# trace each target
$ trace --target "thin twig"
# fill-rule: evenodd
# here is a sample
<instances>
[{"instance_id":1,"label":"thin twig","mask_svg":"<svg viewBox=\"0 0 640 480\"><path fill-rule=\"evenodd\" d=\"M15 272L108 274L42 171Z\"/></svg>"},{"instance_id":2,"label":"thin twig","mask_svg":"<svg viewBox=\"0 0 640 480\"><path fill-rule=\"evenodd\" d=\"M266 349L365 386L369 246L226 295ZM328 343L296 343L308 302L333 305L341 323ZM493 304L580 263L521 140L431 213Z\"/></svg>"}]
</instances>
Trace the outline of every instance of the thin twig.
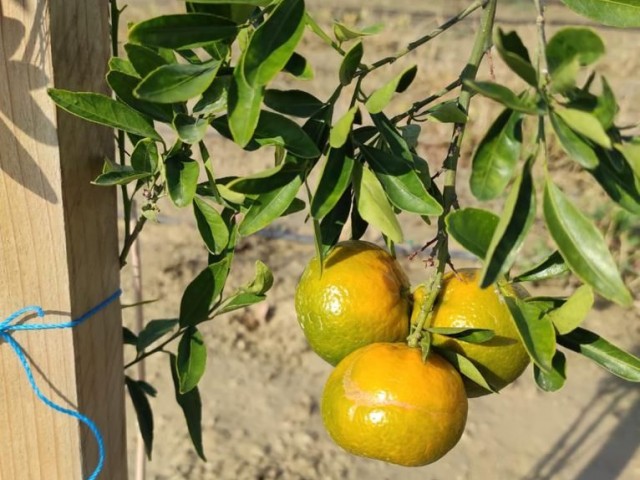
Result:
<instances>
[{"instance_id":1,"label":"thin twig","mask_svg":"<svg viewBox=\"0 0 640 480\"><path fill-rule=\"evenodd\" d=\"M435 101L461 85L461 81L460 77L450 83L442 89L421 101L415 102L409 110L395 116L390 120L394 123L396 123L404 118L408 117L412 118L419 114L419 110Z\"/></svg>"},{"instance_id":2,"label":"thin twig","mask_svg":"<svg viewBox=\"0 0 640 480\"><path fill-rule=\"evenodd\" d=\"M125 238L124 244L119 258L120 266L122 268L126 265L127 261L127 257L131 248L134 244L139 235L147 220L147 217L143 216L140 216L129 236Z\"/></svg>"},{"instance_id":3,"label":"thin twig","mask_svg":"<svg viewBox=\"0 0 640 480\"><path fill-rule=\"evenodd\" d=\"M426 35L408 44L404 49L399 51L393 55L379 60L375 62L370 66L356 72L356 76L363 76L385 65L393 63L402 57L436 37L462 20L475 11L487 4L488 0L477 0L460 12Z\"/></svg>"}]
</instances>

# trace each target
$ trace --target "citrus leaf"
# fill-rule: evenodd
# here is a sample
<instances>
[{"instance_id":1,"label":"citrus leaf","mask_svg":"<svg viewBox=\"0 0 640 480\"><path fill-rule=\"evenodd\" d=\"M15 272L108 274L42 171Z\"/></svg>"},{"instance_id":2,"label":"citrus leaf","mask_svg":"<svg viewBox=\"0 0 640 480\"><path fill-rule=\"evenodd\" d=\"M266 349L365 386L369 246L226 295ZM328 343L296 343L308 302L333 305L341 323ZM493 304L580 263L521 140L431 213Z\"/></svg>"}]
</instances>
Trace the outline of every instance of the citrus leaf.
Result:
<instances>
[{"instance_id":1,"label":"citrus leaf","mask_svg":"<svg viewBox=\"0 0 640 480\"><path fill-rule=\"evenodd\" d=\"M584 320L594 304L594 296L593 291L589 285L582 285L558 308L549 312L548 315L560 335L566 334L576 329Z\"/></svg>"},{"instance_id":2,"label":"citrus leaf","mask_svg":"<svg viewBox=\"0 0 640 480\"><path fill-rule=\"evenodd\" d=\"M157 319L149 321L139 333L136 343L136 349L138 353L143 352L146 348L171 331L178 325L178 319Z\"/></svg>"},{"instance_id":3,"label":"citrus leaf","mask_svg":"<svg viewBox=\"0 0 640 480\"><path fill-rule=\"evenodd\" d=\"M372 169L384 187L387 197L397 207L403 210L422 215L440 215L443 211L441 205L429 194L413 169L413 165L396 156L389 152L362 145L359 149L364 155Z\"/></svg>"},{"instance_id":4,"label":"citrus leaf","mask_svg":"<svg viewBox=\"0 0 640 480\"><path fill-rule=\"evenodd\" d=\"M383 30L384 26L381 22L361 29L357 29L352 27L347 26L340 22L334 22L333 29L334 34L338 42L343 42L366 36L377 34Z\"/></svg>"},{"instance_id":5,"label":"citrus leaf","mask_svg":"<svg viewBox=\"0 0 640 480\"><path fill-rule=\"evenodd\" d=\"M564 386L566 379L566 357L562 352L556 351L552 360L552 367L550 371L546 372L542 370L536 365L534 363L534 377L537 385L545 392L556 392Z\"/></svg>"},{"instance_id":6,"label":"citrus leaf","mask_svg":"<svg viewBox=\"0 0 640 480\"><path fill-rule=\"evenodd\" d=\"M267 84L284 68L294 51L303 33L305 24L304 20L305 5L303 0L281 0L265 22L258 27L251 37L244 53L244 76L250 86L263 86Z\"/></svg>"},{"instance_id":7,"label":"citrus leaf","mask_svg":"<svg viewBox=\"0 0 640 480\"><path fill-rule=\"evenodd\" d=\"M98 176L92 183L99 186L103 186L126 185L132 182L151 177L153 173L145 172L138 172L127 166L125 166L121 169L107 172Z\"/></svg>"},{"instance_id":8,"label":"citrus leaf","mask_svg":"<svg viewBox=\"0 0 640 480\"><path fill-rule=\"evenodd\" d=\"M350 133L355 116L358 109L357 105L354 105L335 123L331 129L329 140L330 146L335 149L341 148L346 142Z\"/></svg>"},{"instance_id":9,"label":"citrus leaf","mask_svg":"<svg viewBox=\"0 0 640 480\"><path fill-rule=\"evenodd\" d=\"M109 72L117 72L140 79L138 73L131 62L125 58L119 57L110 57L108 64Z\"/></svg>"},{"instance_id":10,"label":"citrus leaf","mask_svg":"<svg viewBox=\"0 0 640 480\"><path fill-rule=\"evenodd\" d=\"M250 306L251 305L262 302L267 298L266 295L244 292L239 292L228 298L222 307L218 312L220 314L226 313Z\"/></svg>"},{"instance_id":11,"label":"citrus leaf","mask_svg":"<svg viewBox=\"0 0 640 480\"><path fill-rule=\"evenodd\" d=\"M536 199L531 170L532 159L529 159L522 172L517 178L505 202L502 215L499 221L486 254L481 275L480 284L482 288L489 286L510 269L529 229L535 219L536 207Z\"/></svg>"},{"instance_id":12,"label":"citrus leaf","mask_svg":"<svg viewBox=\"0 0 640 480\"><path fill-rule=\"evenodd\" d=\"M486 81L481 82L477 81L465 80L464 84L473 91L500 103L512 110L528 114L536 114L541 113L537 107L521 98L508 88L502 85Z\"/></svg>"},{"instance_id":13,"label":"citrus leaf","mask_svg":"<svg viewBox=\"0 0 640 480\"><path fill-rule=\"evenodd\" d=\"M185 158L181 155L174 155L167 158L165 162L166 179L170 198L177 207L185 207L191 204L197 188L199 173L199 164L195 161L189 158Z\"/></svg>"},{"instance_id":14,"label":"citrus leaf","mask_svg":"<svg viewBox=\"0 0 640 480\"><path fill-rule=\"evenodd\" d=\"M205 46L220 40L233 38L238 33L238 27L234 22L219 16L201 13L193 13L191 14L178 14L155 17L133 25L129 31L129 41L134 43L171 49L190 49Z\"/></svg>"},{"instance_id":15,"label":"citrus leaf","mask_svg":"<svg viewBox=\"0 0 640 480\"><path fill-rule=\"evenodd\" d=\"M477 344L485 343L495 337L495 332L489 329L458 327L428 327L424 329L431 333L452 337L465 342Z\"/></svg>"},{"instance_id":16,"label":"citrus leaf","mask_svg":"<svg viewBox=\"0 0 640 480\"><path fill-rule=\"evenodd\" d=\"M323 258L326 253L338 242L341 233L348 219L351 208L351 202L352 192L349 186L342 195L334 207L323 218L316 227L316 241L318 244L319 258Z\"/></svg>"},{"instance_id":17,"label":"citrus leaf","mask_svg":"<svg viewBox=\"0 0 640 480\"><path fill-rule=\"evenodd\" d=\"M426 362L431 351L432 343L432 336L429 331L423 331L420 340L420 345L422 360L424 362Z\"/></svg>"},{"instance_id":18,"label":"citrus leaf","mask_svg":"<svg viewBox=\"0 0 640 480\"><path fill-rule=\"evenodd\" d=\"M547 44L546 49L546 54L551 72L555 71L559 67L564 64L573 61L576 57L581 66L586 66L595 63L605 52L605 48L604 44L598 35L592 29L577 27L566 27L556 32L551 38Z\"/></svg>"},{"instance_id":19,"label":"citrus leaf","mask_svg":"<svg viewBox=\"0 0 640 480\"><path fill-rule=\"evenodd\" d=\"M504 190L511 179L521 152L522 142L522 115L506 108L493 123L480 143L473 157L470 184L471 190L475 197L483 201L497 198Z\"/></svg>"},{"instance_id":20,"label":"citrus leaf","mask_svg":"<svg viewBox=\"0 0 640 480\"><path fill-rule=\"evenodd\" d=\"M200 65L188 64L177 64L161 66L145 77L134 91L134 94L137 98L151 102L163 104L185 102L203 93L210 85L216 76L221 64L219 61L211 61Z\"/></svg>"},{"instance_id":21,"label":"citrus leaf","mask_svg":"<svg viewBox=\"0 0 640 480\"><path fill-rule=\"evenodd\" d=\"M595 168L588 170L613 201L629 212L636 215L640 215L640 177L635 176L633 170L623 155L616 150L606 151L600 148L596 147L595 151L599 161L598 165Z\"/></svg>"},{"instance_id":22,"label":"citrus leaf","mask_svg":"<svg viewBox=\"0 0 640 480\"><path fill-rule=\"evenodd\" d=\"M221 254L227 246L229 242L230 234L228 228L219 212L216 209L203 199L195 197L193 202L194 214L200 234L208 250L213 254Z\"/></svg>"},{"instance_id":23,"label":"citrus leaf","mask_svg":"<svg viewBox=\"0 0 640 480\"><path fill-rule=\"evenodd\" d=\"M543 209L546 222L550 233L566 262L574 273L585 283L592 286L601 295L622 305L630 305L632 301L631 295L622 281L615 262L608 249L601 233L597 229L569 200L551 181L547 180L545 187Z\"/></svg>"},{"instance_id":24,"label":"citrus leaf","mask_svg":"<svg viewBox=\"0 0 640 480\"><path fill-rule=\"evenodd\" d=\"M611 140L596 117L590 113L580 110L569 108L556 108L555 111L566 123L572 130L587 138L597 144L605 148L611 148Z\"/></svg>"},{"instance_id":25,"label":"citrus leaf","mask_svg":"<svg viewBox=\"0 0 640 480\"><path fill-rule=\"evenodd\" d=\"M558 343L565 347L577 352L594 361L607 370L617 376L631 382L640 382L640 359L612 344L595 333L579 327L568 334L558 336Z\"/></svg>"},{"instance_id":26,"label":"citrus leaf","mask_svg":"<svg viewBox=\"0 0 640 480\"><path fill-rule=\"evenodd\" d=\"M498 216L488 211L475 208L465 208L460 210L454 211L448 214L445 220L447 231L452 237L466 249L481 259L485 258L493 236L500 220Z\"/></svg>"},{"instance_id":27,"label":"citrus leaf","mask_svg":"<svg viewBox=\"0 0 640 480\"><path fill-rule=\"evenodd\" d=\"M595 168L598 164L598 159L593 147L579 135L571 129L567 123L558 115L551 111L549 117L554 131L562 147L568 155L585 168Z\"/></svg>"},{"instance_id":28,"label":"citrus leaf","mask_svg":"<svg viewBox=\"0 0 640 480\"><path fill-rule=\"evenodd\" d=\"M224 5L228 4L235 5L250 5L254 6L263 7L267 6L273 2L273 0L185 0L190 3L199 4Z\"/></svg>"},{"instance_id":29,"label":"citrus leaf","mask_svg":"<svg viewBox=\"0 0 640 480\"><path fill-rule=\"evenodd\" d=\"M259 120L260 112L260 108L264 95L264 87L260 86L250 86L243 75L243 56L239 61L238 65L234 68L233 77L229 87L228 96L228 127L232 135L233 140L241 147L245 147L252 138Z\"/></svg>"},{"instance_id":30,"label":"citrus leaf","mask_svg":"<svg viewBox=\"0 0 640 480\"><path fill-rule=\"evenodd\" d=\"M366 222L377 228L389 238L398 244L403 241L402 231L394 212L387 199L384 189L373 173L367 168L356 162L354 166L353 175L354 187L358 213Z\"/></svg>"},{"instance_id":31,"label":"citrus leaf","mask_svg":"<svg viewBox=\"0 0 640 480\"><path fill-rule=\"evenodd\" d=\"M250 282L242 287L241 290L246 293L250 293L258 295L262 295L269 291L273 285L273 275L270 269L266 264L259 260L255 261L255 272L254 279Z\"/></svg>"},{"instance_id":32,"label":"citrus leaf","mask_svg":"<svg viewBox=\"0 0 640 480\"><path fill-rule=\"evenodd\" d=\"M540 263L527 271L513 278L512 282L537 281L552 278L562 275L569 272L569 268L565 262L560 252L556 250Z\"/></svg>"},{"instance_id":33,"label":"citrus leaf","mask_svg":"<svg viewBox=\"0 0 640 480\"><path fill-rule=\"evenodd\" d=\"M129 329L126 327L122 327L123 340L123 344L126 345L130 345L135 346L137 342L138 337Z\"/></svg>"},{"instance_id":34,"label":"citrus leaf","mask_svg":"<svg viewBox=\"0 0 640 480\"><path fill-rule=\"evenodd\" d=\"M346 154L346 149L343 147L337 149L333 148L329 151L324 169L323 169L319 183L310 205L310 212L314 219L321 219L331 211L338 202L349 185L351 181L351 174L353 169L354 161L352 157Z\"/></svg>"},{"instance_id":35,"label":"citrus leaf","mask_svg":"<svg viewBox=\"0 0 640 480\"><path fill-rule=\"evenodd\" d=\"M456 123L463 124L467 122L468 118L464 111L462 111L457 101L453 100L443 102L425 111L426 118L432 121L444 123Z\"/></svg>"},{"instance_id":36,"label":"citrus leaf","mask_svg":"<svg viewBox=\"0 0 640 480\"><path fill-rule=\"evenodd\" d=\"M567 6L579 14L606 25L618 27L640 27L640 0L560 0Z\"/></svg>"},{"instance_id":37,"label":"citrus leaf","mask_svg":"<svg viewBox=\"0 0 640 480\"><path fill-rule=\"evenodd\" d=\"M180 319L180 327L193 326L207 319L211 306L217 299L223 290L229 271L229 259L225 258L217 262L208 265L186 288L181 299L179 321Z\"/></svg>"},{"instance_id":38,"label":"citrus leaf","mask_svg":"<svg viewBox=\"0 0 640 480\"><path fill-rule=\"evenodd\" d=\"M363 50L363 46L361 42L357 42L345 55L341 63L339 70L339 77L340 83L344 86L349 85L354 77L362 59L364 51Z\"/></svg>"},{"instance_id":39,"label":"citrus leaf","mask_svg":"<svg viewBox=\"0 0 640 480\"><path fill-rule=\"evenodd\" d=\"M311 116L323 107L325 104L317 98L311 94L301 90L285 90L269 89L265 91L264 104L268 107L283 114L306 118Z\"/></svg>"},{"instance_id":40,"label":"citrus leaf","mask_svg":"<svg viewBox=\"0 0 640 480\"><path fill-rule=\"evenodd\" d=\"M550 320L535 304L526 302L513 297L503 296L504 299L510 311L524 346L534 363L543 371L549 373L552 369L552 360L554 356L556 344L555 331L553 325Z\"/></svg>"},{"instance_id":41,"label":"citrus leaf","mask_svg":"<svg viewBox=\"0 0 640 480\"><path fill-rule=\"evenodd\" d=\"M503 60L509 67L514 72L532 86L537 87L537 73L531 62L528 52L521 39L515 31L505 33L502 29L498 28L494 36L494 43L499 54Z\"/></svg>"},{"instance_id":42,"label":"citrus leaf","mask_svg":"<svg viewBox=\"0 0 640 480\"><path fill-rule=\"evenodd\" d=\"M150 461L152 454L154 430L154 424L152 410L144 389L139 381L136 381L125 375L125 383L129 392L134 408L140 433L143 440L146 455Z\"/></svg>"},{"instance_id":43,"label":"citrus leaf","mask_svg":"<svg viewBox=\"0 0 640 480\"><path fill-rule=\"evenodd\" d=\"M313 69L311 65L306 59L306 58L299 54L294 52L283 69L283 71L288 73L301 80L311 80L315 77Z\"/></svg>"},{"instance_id":44,"label":"citrus leaf","mask_svg":"<svg viewBox=\"0 0 640 480\"><path fill-rule=\"evenodd\" d=\"M51 99L62 109L72 114L89 121L144 137L160 141L161 137L154 129L151 121L125 104L104 95L95 93L75 92L58 89L48 89L47 91Z\"/></svg>"},{"instance_id":45,"label":"citrus leaf","mask_svg":"<svg viewBox=\"0 0 640 480\"><path fill-rule=\"evenodd\" d=\"M141 172L155 173L157 170L159 165L158 160L158 151L156 143L149 139L143 139L136 144L130 158L130 163L134 170Z\"/></svg>"},{"instance_id":46,"label":"citrus leaf","mask_svg":"<svg viewBox=\"0 0 640 480\"><path fill-rule=\"evenodd\" d=\"M184 415L191 440L198 455L202 460L206 461L203 449L202 436L202 404L198 388L196 387L184 394L180 393L180 386L178 373L176 367L176 355L170 354L169 359L176 401L182 410Z\"/></svg>"},{"instance_id":47,"label":"citrus leaf","mask_svg":"<svg viewBox=\"0 0 640 480\"><path fill-rule=\"evenodd\" d=\"M182 336L178 346L176 362L176 370L178 374L179 382L179 392L182 394L189 392L196 387L205 371L206 365L207 352L202 335L195 327L189 327Z\"/></svg>"},{"instance_id":48,"label":"citrus leaf","mask_svg":"<svg viewBox=\"0 0 640 480\"><path fill-rule=\"evenodd\" d=\"M288 184L298 175L303 171L297 165L288 163L282 163L276 167L269 168L245 177L240 177L227 183L226 187L235 192L252 195L267 193L284 186Z\"/></svg>"},{"instance_id":49,"label":"citrus leaf","mask_svg":"<svg viewBox=\"0 0 640 480\"><path fill-rule=\"evenodd\" d=\"M462 355L450 350L434 347L437 353L444 357L451 364L464 376L486 390L493 393L497 393L496 389L490 385L476 365L470 360Z\"/></svg>"},{"instance_id":50,"label":"citrus leaf","mask_svg":"<svg viewBox=\"0 0 640 480\"><path fill-rule=\"evenodd\" d=\"M174 62L168 62L167 59L158 53L154 49L141 45L127 43L124 46L128 58L137 73L141 78L146 76L157 68Z\"/></svg>"},{"instance_id":51,"label":"citrus leaf","mask_svg":"<svg viewBox=\"0 0 640 480\"><path fill-rule=\"evenodd\" d=\"M406 84L411 83L412 79L415 78L417 71L417 66L414 65L408 68L371 94L364 105L371 114L380 113L389 103L394 94L398 91L401 84Z\"/></svg>"},{"instance_id":52,"label":"citrus leaf","mask_svg":"<svg viewBox=\"0 0 640 480\"><path fill-rule=\"evenodd\" d=\"M321 153L315 143L297 123L290 119L274 112L266 111L262 111L255 129L254 136L254 141L261 145L275 145L283 147L291 154L303 159L320 157Z\"/></svg>"},{"instance_id":53,"label":"citrus leaf","mask_svg":"<svg viewBox=\"0 0 640 480\"><path fill-rule=\"evenodd\" d=\"M203 139L209 124L209 120L205 118L195 118L178 112L174 117L172 124L175 130L178 134L179 139L184 142L191 145L196 144Z\"/></svg>"},{"instance_id":54,"label":"citrus leaf","mask_svg":"<svg viewBox=\"0 0 640 480\"><path fill-rule=\"evenodd\" d=\"M302 179L300 175L296 175L289 184L275 190L259 195L246 213L239 226L238 232L243 236L248 236L264 228L277 218L283 215L287 209L292 203L302 184Z\"/></svg>"},{"instance_id":55,"label":"citrus leaf","mask_svg":"<svg viewBox=\"0 0 640 480\"><path fill-rule=\"evenodd\" d=\"M141 113L161 122L167 123L171 122L173 115L173 110L170 105L164 105L156 104L139 99L134 96L134 91L140 82L140 78L116 71L111 71L106 75L107 82L119 100Z\"/></svg>"}]
</instances>

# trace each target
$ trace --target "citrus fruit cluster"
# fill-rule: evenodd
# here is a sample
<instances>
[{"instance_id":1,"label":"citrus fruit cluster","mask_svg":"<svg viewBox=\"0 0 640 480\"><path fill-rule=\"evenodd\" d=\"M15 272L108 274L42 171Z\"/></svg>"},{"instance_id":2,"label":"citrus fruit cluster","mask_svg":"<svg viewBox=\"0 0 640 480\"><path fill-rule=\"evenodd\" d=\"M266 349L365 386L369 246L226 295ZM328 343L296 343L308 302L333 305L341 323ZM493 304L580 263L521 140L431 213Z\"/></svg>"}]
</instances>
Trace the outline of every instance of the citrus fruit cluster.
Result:
<instances>
[{"instance_id":1,"label":"citrus fruit cluster","mask_svg":"<svg viewBox=\"0 0 640 480\"><path fill-rule=\"evenodd\" d=\"M445 329L484 329L494 332L490 339L477 344L439 333L430 334L433 346L425 360L421 349L410 347L406 342L412 323L416 322L428 292L424 286L417 287L412 295L407 276L394 258L384 249L365 241L345 241L336 245L322 261L313 258L304 270L296 291L295 304L298 320L311 347L318 355L336 367L330 375L324 389L321 408L324 425L334 441L350 453L406 466L422 466L438 460L456 445L463 433L467 418L468 398L491 393L463 376L437 352L441 348L464 356L472 362L496 392L515 380L528 365L529 360L503 296L523 297L526 293L509 284L480 289L478 269L467 269L445 275L426 327L438 331Z\"/></svg>"}]
</instances>

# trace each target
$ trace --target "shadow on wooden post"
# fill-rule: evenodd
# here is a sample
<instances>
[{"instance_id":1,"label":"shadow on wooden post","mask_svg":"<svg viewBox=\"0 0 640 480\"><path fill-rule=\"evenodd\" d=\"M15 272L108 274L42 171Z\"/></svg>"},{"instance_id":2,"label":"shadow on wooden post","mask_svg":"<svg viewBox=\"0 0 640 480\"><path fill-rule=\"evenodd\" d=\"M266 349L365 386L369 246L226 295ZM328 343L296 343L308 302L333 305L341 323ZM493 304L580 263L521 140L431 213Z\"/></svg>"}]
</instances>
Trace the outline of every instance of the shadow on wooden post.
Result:
<instances>
[{"instance_id":1,"label":"shadow on wooden post","mask_svg":"<svg viewBox=\"0 0 640 480\"><path fill-rule=\"evenodd\" d=\"M39 304L45 309L68 313L47 316L47 322L69 321L102 301L118 288L119 276L115 189L99 188L88 183L100 172L104 156L113 157L113 133L105 128L89 124L56 109L45 92L48 87L87 91L106 91L104 76L109 53L108 1L96 0L0 0L0 101L0 319L26 304ZM126 479L126 458L121 320L119 306L115 303L75 329L14 333L33 362L36 380L44 393L58 403L75 408L94 420L104 436L107 458L102 478L112 480ZM67 480L85 478L97 464L97 445L89 430L71 418L52 411L36 398L14 353L4 343L0 347L0 479Z\"/></svg>"}]
</instances>

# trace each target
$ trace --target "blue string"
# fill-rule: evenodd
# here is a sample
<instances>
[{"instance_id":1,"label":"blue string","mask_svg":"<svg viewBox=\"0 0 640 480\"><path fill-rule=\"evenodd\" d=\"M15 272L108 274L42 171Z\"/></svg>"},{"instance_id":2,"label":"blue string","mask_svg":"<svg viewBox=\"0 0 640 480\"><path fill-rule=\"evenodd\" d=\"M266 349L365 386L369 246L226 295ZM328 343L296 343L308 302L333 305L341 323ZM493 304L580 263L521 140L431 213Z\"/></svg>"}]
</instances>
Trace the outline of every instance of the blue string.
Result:
<instances>
[{"instance_id":1,"label":"blue string","mask_svg":"<svg viewBox=\"0 0 640 480\"><path fill-rule=\"evenodd\" d=\"M16 311L0 323L0 337L10 345L17 356L25 372L32 389L40 400L52 409L75 418L87 426L95 437L98 447L98 462L93 472L87 480L95 480L101 472L104 466L105 456L105 450L103 438L96 424L89 418L74 410L65 408L46 397L37 386L32 372L23 349L17 341L11 336L10 332L22 330L38 330L72 328L80 324L118 299L122 292L120 289L78 318L69 322L63 323L19 324L14 326L10 323L28 313L34 313L42 319L46 314L40 306L28 306Z\"/></svg>"}]
</instances>

